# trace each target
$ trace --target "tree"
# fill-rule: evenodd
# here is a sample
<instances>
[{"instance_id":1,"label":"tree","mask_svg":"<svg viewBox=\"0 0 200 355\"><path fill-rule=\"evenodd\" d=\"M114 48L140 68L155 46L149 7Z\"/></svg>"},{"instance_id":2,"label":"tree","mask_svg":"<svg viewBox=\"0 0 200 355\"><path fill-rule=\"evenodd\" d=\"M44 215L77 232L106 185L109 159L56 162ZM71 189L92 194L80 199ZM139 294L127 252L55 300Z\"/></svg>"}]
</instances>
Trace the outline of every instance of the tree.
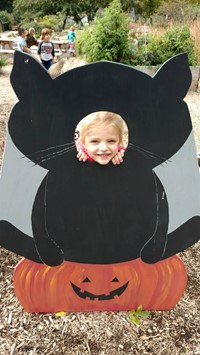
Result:
<instances>
[{"instance_id":1,"label":"tree","mask_svg":"<svg viewBox=\"0 0 200 355\"><path fill-rule=\"evenodd\" d=\"M89 21L93 20L95 16L97 11L99 8L103 8L107 6L108 6L111 1L112 0L79 0L78 2L80 6L82 13L83 13L87 14Z\"/></svg>"},{"instance_id":2,"label":"tree","mask_svg":"<svg viewBox=\"0 0 200 355\"><path fill-rule=\"evenodd\" d=\"M59 2L55 2L52 0L34 0L30 1L24 0L14 0L13 3L14 12L18 13L22 19L26 19L27 20L35 18L33 17L38 17L42 16L55 14L60 11L64 8L65 0L60 0Z\"/></svg>"},{"instance_id":3,"label":"tree","mask_svg":"<svg viewBox=\"0 0 200 355\"><path fill-rule=\"evenodd\" d=\"M27 19L25 20L35 17L58 14L56 13L61 12L67 15L65 16L72 16L76 22L80 22L82 14L87 14L90 21L94 18L95 14L99 7L107 6L110 2L110 0L77 0L79 1L73 0L68 0L67 2L64 0L55 1L53 0L34 0L30 1L24 0L14 0L13 3L14 7L14 11L20 14L22 18Z\"/></svg>"},{"instance_id":4,"label":"tree","mask_svg":"<svg viewBox=\"0 0 200 355\"><path fill-rule=\"evenodd\" d=\"M126 12L130 12L134 7L135 10L135 0L121 0L122 9Z\"/></svg>"},{"instance_id":5,"label":"tree","mask_svg":"<svg viewBox=\"0 0 200 355\"><path fill-rule=\"evenodd\" d=\"M13 0L1 0L0 3L0 11L6 11L11 13L12 11L13 4Z\"/></svg>"},{"instance_id":6,"label":"tree","mask_svg":"<svg viewBox=\"0 0 200 355\"><path fill-rule=\"evenodd\" d=\"M163 0L135 0L134 3L134 7L136 11L136 13L141 15L146 19L151 17L156 11L159 7Z\"/></svg>"}]
</instances>

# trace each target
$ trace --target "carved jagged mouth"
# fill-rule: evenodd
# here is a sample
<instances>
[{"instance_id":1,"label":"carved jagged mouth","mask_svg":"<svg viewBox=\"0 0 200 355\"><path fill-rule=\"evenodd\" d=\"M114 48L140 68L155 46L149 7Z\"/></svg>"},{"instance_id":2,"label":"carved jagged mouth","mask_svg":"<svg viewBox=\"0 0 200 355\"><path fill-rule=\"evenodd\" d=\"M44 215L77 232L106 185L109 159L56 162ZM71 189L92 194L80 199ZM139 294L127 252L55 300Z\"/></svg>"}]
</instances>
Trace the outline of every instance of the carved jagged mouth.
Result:
<instances>
[{"instance_id":1,"label":"carved jagged mouth","mask_svg":"<svg viewBox=\"0 0 200 355\"><path fill-rule=\"evenodd\" d=\"M109 300L114 299L116 297L114 296L119 296L125 291L127 287L129 282L128 282L119 288L116 289L110 292L108 295L104 294L96 295L91 293L87 291L85 291L81 292L81 289L71 282L71 285L76 294L80 297L84 299L89 298L90 300L94 300L96 299L100 301Z\"/></svg>"}]
</instances>

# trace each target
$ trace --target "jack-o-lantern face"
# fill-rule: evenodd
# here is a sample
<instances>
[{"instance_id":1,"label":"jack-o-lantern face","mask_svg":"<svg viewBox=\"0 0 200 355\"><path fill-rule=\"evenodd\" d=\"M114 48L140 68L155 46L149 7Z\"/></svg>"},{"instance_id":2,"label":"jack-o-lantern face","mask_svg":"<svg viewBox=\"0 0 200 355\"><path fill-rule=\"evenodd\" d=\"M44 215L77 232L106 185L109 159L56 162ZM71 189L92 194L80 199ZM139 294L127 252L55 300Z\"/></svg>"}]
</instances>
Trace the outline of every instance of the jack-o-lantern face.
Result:
<instances>
[{"instance_id":1,"label":"jack-o-lantern face","mask_svg":"<svg viewBox=\"0 0 200 355\"><path fill-rule=\"evenodd\" d=\"M127 287L129 282L126 283L120 287L114 289L109 292L109 294L95 294L90 292L86 290L83 290L71 282L71 285L74 291L80 298L84 299L89 298L90 300L94 300L96 299L100 301L111 300L118 296L119 296L125 291ZM91 281L87 277L83 280L83 284L85 282L90 283ZM116 277L110 282L119 282L119 281Z\"/></svg>"},{"instance_id":2,"label":"jack-o-lantern face","mask_svg":"<svg viewBox=\"0 0 200 355\"><path fill-rule=\"evenodd\" d=\"M82 264L82 268L80 270L80 274L74 275L73 273L70 278L70 283L75 295L82 299L85 299L93 301L108 301L121 296L128 287L129 281L127 273L124 273L124 275L115 268L115 263L112 268L111 265L98 265L92 265L92 267L87 264ZM95 273L93 267L93 266L95 267ZM125 265L126 263L120 265ZM131 277L131 275L128 276Z\"/></svg>"},{"instance_id":3,"label":"jack-o-lantern face","mask_svg":"<svg viewBox=\"0 0 200 355\"><path fill-rule=\"evenodd\" d=\"M37 312L80 311L111 311L136 309L141 304L143 309L156 310L165 310L172 309L179 300L186 287L187 274L184 265L179 257L175 256L154 264L147 264L138 259L128 262L113 264L85 264L69 262L65 262L59 266L53 267L37 263L24 259L17 265L14 275L14 284L16 294L20 302L26 311L31 312Z\"/></svg>"}]
</instances>

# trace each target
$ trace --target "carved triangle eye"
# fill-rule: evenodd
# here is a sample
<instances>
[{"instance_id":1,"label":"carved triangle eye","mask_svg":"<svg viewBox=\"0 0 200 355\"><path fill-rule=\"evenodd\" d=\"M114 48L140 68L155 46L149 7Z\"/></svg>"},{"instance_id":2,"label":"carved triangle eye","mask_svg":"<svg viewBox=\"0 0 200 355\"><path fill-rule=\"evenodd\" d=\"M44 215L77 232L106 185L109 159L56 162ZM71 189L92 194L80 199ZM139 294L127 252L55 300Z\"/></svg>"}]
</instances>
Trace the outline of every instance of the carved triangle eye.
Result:
<instances>
[{"instance_id":1,"label":"carved triangle eye","mask_svg":"<svg viewBox=\"0 0 200 355\"><path fill-rule=\"evenodd\" d=\"M111 282L119 282L118 278L115 277Z\"/></svg>"},{"instance_id":2,"label":"carved triangle eye","mask_svg":"<svg viewBox=\"0 0 200 355\"><path fill-rule=\"evenodd\" d=\"M89 278L87 277L81 282L91 282Z\"/></svg>"}]
</instances>

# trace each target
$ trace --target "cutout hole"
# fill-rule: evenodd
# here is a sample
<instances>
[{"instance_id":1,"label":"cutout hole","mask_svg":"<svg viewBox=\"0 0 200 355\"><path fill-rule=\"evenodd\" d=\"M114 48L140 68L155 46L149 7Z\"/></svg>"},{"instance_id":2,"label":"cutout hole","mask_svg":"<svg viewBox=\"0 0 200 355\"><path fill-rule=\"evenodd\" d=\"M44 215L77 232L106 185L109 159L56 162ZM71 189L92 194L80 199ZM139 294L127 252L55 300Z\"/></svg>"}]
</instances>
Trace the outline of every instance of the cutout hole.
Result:
<instances>
[{"instance_id":1,"label":"cutout hole","mask_svg":"<svg viewBox=\"0 0 200 355\"><path fill-rule=\"evenodd\" d=\"M93 112L83 118L78 124L75 130L74 137L75 142L78 153L78 159L82 161L93 161L97 162L102 165L106 165L111 161L115 164L120 164L123 160L124 153L128 145L128 128L123 118L119 115L117 113L105 111L96 111L98 112ZM115 158L117 162L115 163Z\"/></svg>"}]
</instances>

